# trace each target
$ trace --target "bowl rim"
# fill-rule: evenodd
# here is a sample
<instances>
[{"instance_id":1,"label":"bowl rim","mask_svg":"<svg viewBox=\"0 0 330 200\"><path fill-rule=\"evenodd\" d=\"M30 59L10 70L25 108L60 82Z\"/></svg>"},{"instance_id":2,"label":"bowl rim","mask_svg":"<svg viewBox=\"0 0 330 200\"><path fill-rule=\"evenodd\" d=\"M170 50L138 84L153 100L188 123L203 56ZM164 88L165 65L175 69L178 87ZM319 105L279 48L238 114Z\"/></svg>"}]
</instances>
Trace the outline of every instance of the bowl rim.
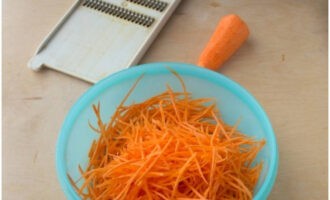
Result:
<instances>
[{"instance_id":1,"label":"bowl rim","mask_svg":"<svg viewBox=\"0 0 330 200\"><path fill-rule=\"evenodd\" d=\"M190 64L175 62L158 62L139 65L126 69L110 75L89 88L76 102L69 111L65 119L59 134L56 146L56 169L59 182L67 198L72 199L81 199L75 191L67 177L65 162L65 155L66 145L73 123L77 118L81 111L87 106L100 94L110 86L131 78L136 78L144 73L153 74L158 74L171 73L168 69L169 67L179 73L196 77L213 83L217 85L221 84L221 86L226 88L236 95L249 105L249 106L258 117L265 131L267 138L271 138L271 140L267 142L271 150L272 159L269 164L269 171L264 181L259 190L253 197L254 200L262 200L267 198L274 184L277 175L279 155L278 154L278 148L275 135L271 124L269 118L256 99L244 88L236 82L221 74L213 71Z\"/></svg>"}]
</instances>

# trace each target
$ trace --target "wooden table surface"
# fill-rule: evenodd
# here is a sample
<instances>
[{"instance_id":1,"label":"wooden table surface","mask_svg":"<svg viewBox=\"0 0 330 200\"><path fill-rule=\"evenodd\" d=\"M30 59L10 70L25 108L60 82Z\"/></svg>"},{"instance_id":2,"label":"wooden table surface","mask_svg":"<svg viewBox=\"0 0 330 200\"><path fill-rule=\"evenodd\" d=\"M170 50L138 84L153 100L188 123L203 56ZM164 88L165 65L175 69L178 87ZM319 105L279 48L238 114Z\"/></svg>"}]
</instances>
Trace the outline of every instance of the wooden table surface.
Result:
<instances>
[{"instance_id":1,"label":"wooden table surface","mask_svg":"<svg viewBox=\"0 0 330 200\"><path fill-rule=\"evenodd\" d=\"M270 0L265 1L253 0L240 1L222 0L184 0L154 42L140 63L160 61L178 61L191 63L195 62L221 16L230 13L238 13L250 26L251 34L247 42L219 72L231 78L246 87L261 103L271 119L278 141L280 157L278 176L269 199L327 199L327 193L327 75L327 20L327 0L284 1ZM59 131L65 116L72 105L91 85L75 78L47 69L37 73L27 68L27 62L45 36L74 1L60 0L5 0L3 6L3 118L3 199L49 199L65 199L56 176L55 165L55 146Z\"/></svg>"}]
</instances>

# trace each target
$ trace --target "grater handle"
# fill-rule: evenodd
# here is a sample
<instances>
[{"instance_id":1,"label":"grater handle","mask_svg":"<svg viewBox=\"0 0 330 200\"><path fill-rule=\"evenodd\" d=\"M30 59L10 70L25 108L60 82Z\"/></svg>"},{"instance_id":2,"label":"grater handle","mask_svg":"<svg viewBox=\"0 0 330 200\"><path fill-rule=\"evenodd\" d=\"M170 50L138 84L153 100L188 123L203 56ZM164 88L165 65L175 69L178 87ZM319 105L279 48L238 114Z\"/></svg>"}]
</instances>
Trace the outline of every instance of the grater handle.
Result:
<instances>
[{"instance_id":1,"label":"grater handle","mask_svg":"<svg viewBox=\"0 0 330 200\"><path fill-rule=\"evenodd\" d=\"M53 29L45 38L41 43L37 49L35 53L35 55L39 54L49 43L51 40L61 28L69 18L71 15L76 9L81 4L82 0L77 0L71 7L69 10L60 20L55 26ZM37 71L41 69L43 64L38 58L33 57L33 58L29 60L28 65L28 67L35 71Z\"/></svg>"},{"instance_id":2,"label":"grater handle","mask_svg":"<svg viewBox=\"0 0 330 200\"><path fill-rule=\"evenodd\" d=\"M247 39L249 34L249 30L245 22L238 16L234 14L230 14L223 17L218 24L213 34L201 54L197 63L198 66L204 67L209 69L216 70L220 68L240 47Z\"/></svg>"}]
</instances>

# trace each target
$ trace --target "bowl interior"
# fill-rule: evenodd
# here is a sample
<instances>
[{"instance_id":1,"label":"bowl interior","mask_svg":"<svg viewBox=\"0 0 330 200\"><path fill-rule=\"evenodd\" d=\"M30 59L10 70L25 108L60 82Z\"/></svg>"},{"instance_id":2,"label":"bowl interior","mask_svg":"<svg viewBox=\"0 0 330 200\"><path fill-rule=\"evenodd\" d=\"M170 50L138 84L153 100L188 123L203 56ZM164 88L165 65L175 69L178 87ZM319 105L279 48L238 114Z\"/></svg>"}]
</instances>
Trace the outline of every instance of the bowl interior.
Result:
<instances>
[{"instance_id":1,"label":"bowl interior","mask_svg":"<svg viewBox=\"0 0 330 200\"><path fill-rule=\"evenodd\" d=\"M165 91L167 84L172 87L174 91L183 91L179 80L167 69L169 67L179 73L184 80L188 91L192 93L193 98L206 97L210 97L215 99L221 114L226 123L233 125L240 119L239 130L244 133L259 139L263 138L266 139L266 145L259 154L257 159L264 162L262 173L255 191L255 195L254 199L263 199L267 197L275 178L277 163L277 154L276 143L271 126L267 117L259 105L250 94L236 83L217 73L190 65L175 63L154 63L128 69L115 74L98 83L85 93L70 111L66 119L59 137L57 149L57 166L59 178L62 186L68 198L73 199L79 198L71 186L66 175L68 174L76 181L80 176L78 169L78 164L83 167L87 165L88 159L87 155L92 141L97 138L97 134L90 129L88 121L92 124L96 124L96 120L91 105L100 102L101 106L101 115L104 122L107 122L116 108L140 75L144 74L144 76L128 99L126 105L135 102L139 102Z\"/></svg>"}]
</instances>

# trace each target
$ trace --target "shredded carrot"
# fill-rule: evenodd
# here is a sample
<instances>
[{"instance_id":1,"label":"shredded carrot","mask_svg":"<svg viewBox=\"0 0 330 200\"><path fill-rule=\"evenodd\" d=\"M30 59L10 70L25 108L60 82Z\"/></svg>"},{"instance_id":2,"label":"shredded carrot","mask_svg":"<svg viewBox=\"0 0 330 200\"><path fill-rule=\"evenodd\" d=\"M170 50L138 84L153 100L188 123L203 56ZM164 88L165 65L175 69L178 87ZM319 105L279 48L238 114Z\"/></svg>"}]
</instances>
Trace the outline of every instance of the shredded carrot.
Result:
<instances>
[{"instance_id":1,"label":"shredded carrot","mask_svg":"<svg viewBox=\"0 0 330 200\"><path fill-rule=\"evenodd\" d=\"M169 86L165 92L150 98L143 102L129 105L124 105L129 95L137 84L138 80L121 103L108 123L104 123L101 118L101 108L100 103L93 106L97 121L97 126L90 125L93 130L99 133L99 138L93 142L89 154L89 163L85 170L79 166L83 181L78 184L69 177L70 181L82 199L111 200L132 200L139 199L143 200L198 199L212 200L221 199L239 199L246 200L251 199L262 168L262 162L257 163L255 160L258 153L265 144L264 140L256 140L241 133L237 129L237 124L233 127L223 122L213 100L205 98L193 99L187 91L183 81L178 74L174 73L179 79L183 87L183 92L175 92Z\"/></svg>"}]
</instances>

